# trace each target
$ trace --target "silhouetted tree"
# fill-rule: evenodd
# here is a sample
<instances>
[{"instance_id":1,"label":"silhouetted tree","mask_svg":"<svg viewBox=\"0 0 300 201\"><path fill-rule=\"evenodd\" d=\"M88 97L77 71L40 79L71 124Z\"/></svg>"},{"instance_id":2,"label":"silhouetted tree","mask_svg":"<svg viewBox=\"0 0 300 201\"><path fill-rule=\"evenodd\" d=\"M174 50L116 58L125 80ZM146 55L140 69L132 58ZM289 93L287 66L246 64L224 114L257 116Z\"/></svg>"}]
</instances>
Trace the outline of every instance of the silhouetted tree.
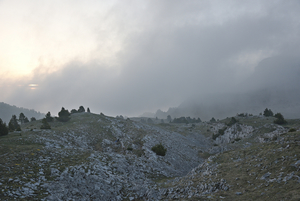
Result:
<instances>
[{"instance_id":1,"label":"silhouetted tree","mask_svg":"<svg viewBox=\"0 0 300 201\"><path fill-rule=\"evenodd\" d=\"M272 113L271 109L266 108L264 111L263 115L267 117L269 116L273 116L273 111Z\"/></svg>"},{"instance_id":2,"label":"silhouetted tree","mask_svg":"<svg viewBox=\"0 0 300 201\"><path fill-rule=\"evenodd\" d=\"M227 126L231 126L238 122L233 116L232 118L231 118L229 123L227 123Z\"/></svg>"},{"instance_id":3,"label":"silhouetted tree","mask_svg":"<svg viewBox=\"0 0 300 201\"><path fill-rule=\"evenodd\" d=\"M179 118L174 118L172 122L173 123L184 123L188 124L189 122L188 121L185 117L181 117Z\"/></svg>"},{"instance_id":4,"label":"silhouetted tree","mask_svg":"<svg viewBox=\"0 0 300 201\"><path fill-rule=\"evenodd\" d=\"M90 113L90 109L88 108L87 107L87 112Z\"/></svg>"},{"instance_id":5,"label":"silhouetted tree","mask_svg":"<svg viewBox=\"0 0 300 201\"><path fill-rule=\"evenodd\" d=\"M80 106L78 110L79 113L84 112L85 112L85 108L82 106Z\"/></svg>"},{"instance_id":6,"label":"silhouetted tree","mask_svg":"<svg viewBox=\"0 0 300 201\"><path fill-rule=\"evenodd\" d=\"M282 114L281 113L277 113L276 115L275 113L275 117L278 119L274 120L274 123L279 124L286 124L287 122L284 118Z\"/></svg>"},{"instance_id":7,"label":"silhouetted tree","mask_svg":"<svg viewBox=\"0 0 300 201\"><path fill-rule=\"evenodd\" d=\"M172 120L171 116L169 114L167 117L167 121L171 122Z\"/></svg>"},{"instance_id":8,"label":"silhouetted tree","mask_svg":"<svg viewBox=\"0 0 300 201\"><path fill-rule=\"evenodd\" d=\"M0 136L3 136L8 134L8 126L7 128L6 123L3 122L1 118L0 119Z\"/></svg>"},{"instance_id":9,"label":"silhouetted tree","mask_svg":"<svg viewBox=\"0 0 300 201\"><path fill-rule=\"evenodd\" d=\"M71 115L72 114L79 112L75 109L72 109L71 111Z\"/></svg>"},{"instance_id":10,"label":"silhouetted tree","mask_svg":"<svg viewBox=\"0 0 300 201\"><path fill-rule=\"evenodd\" d=\"M24 123L28 123L29 121L27 117L24 118Z\"/></svg>"},{"instance_id":11,"label":"silhouetted tree","mask_svg":"<svg viewBox=\"0 0 300 201\"><path fill-rule=\"evenodd\" d=\"M65 109L63 106L61 110L58 114L59 117L57 119L58 121L65 122L70 120L70 114L68 110L65 110Z\"/></svg>"},{"instance_id":12,"label":"silhouetted tree","mask_svg":"<svg viewBox=\"0 0 300 201\"><path fill-rule=\"evenodd\" d=\"M49 111L45 116L46 121L48 122L52 122L54 118L50 116L52 115L51 114Z\"/></svg>"},{"instance_id":13,"label":"silhouetted tree","mask_svg":"<svg viewBox=\"0 0 300 201\"><path fill-rule=\"evenodd\" d=\"M209 121L212 123L216 122L215 118L213 116L212 119Z\"/></svg>"},{"instance_id":14,"label":"silhouetted tree","mask_svg":"<svg viewBox=\"0 0 300 201\"><path fill-rule=\"evenodd\" d=\"M19 121L22 125L24 123L25 115L22 113L20 113L19 116Z\"/></svg>"},{"instance_id":15,"label":"silhouetted tree","mask_svg":"<svg viewBox=\"0 0 300 201\"><path fill-rule=\"evenodd\" d=\"M36 121L36 119L37 118L33 117L31 118L31 122Z\"/></svg>"},{"instance_id":16,"label":"silhouetted tree","mask_svg":"<svg viewBox=\"0 0 300 201\"><path fill-rule=\"evenodd\" d=\"M16 130L20 130L20 125L18 123L16 115L13 115L9 123L9 130L12 131Z\"/></svg>"}]
</instances>

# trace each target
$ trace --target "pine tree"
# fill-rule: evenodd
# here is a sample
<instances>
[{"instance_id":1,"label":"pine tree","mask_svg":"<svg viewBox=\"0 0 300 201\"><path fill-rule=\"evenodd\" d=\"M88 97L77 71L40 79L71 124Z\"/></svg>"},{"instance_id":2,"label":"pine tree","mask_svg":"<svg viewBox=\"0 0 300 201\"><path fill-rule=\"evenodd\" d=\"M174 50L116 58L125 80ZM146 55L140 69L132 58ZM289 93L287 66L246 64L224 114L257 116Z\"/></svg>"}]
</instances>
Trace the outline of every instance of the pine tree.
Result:
<instances>
[{"instance_id":1,"label":"pine tree","mask_svg":"<svg viewBox=\"0 0 300 201\"><path fill-rule=\"evenodd\" d=\"M25 119L25 115L22 113L20 113L19 117L19 121L22 125L23 124Z\"/></svg>"},{"instance_id":2,"label":"pine tree","mask_svg":"<svg viewBox=\"0 0 300 201\"><path fill-rule=\"evenodd\" d=\"M82 106L80 106L78 110L79 113L84 112L85 112L85 108Z\"/></svg>"},{"instance_id":3,"label":"pine tree","mask_svg":"<svg viewBox=\"0 0 300 201\"><path fill-rule=\"evenodd\" d=\"M39 128L44 129L51 129L51 128L46 118L43 118L42 121L42 126Z\"/></svg>"},{"instance_id":4,"label":"pine tree","mask_svg":"<svg viewBox=\"0 0 300 201\"><path fill-rule=\"evenodd\" d=\"M87 112L90 113L90 109L88 108L87 107Z\"/></svg>"},{"instance_id":5,"label":"pine tree","mask_svg":"<svg viewBox=\"0 0 300 201\"><path fill-rule=\"evenodd\" d=\"M8 133L8 126L7 128L6 123L3 122L1 118L0 119L0 136L7 135Z\"/></svg>"},{"instance_id":6,"label":"pine tree","mask_svg":"<svg viewBox=\"0 0 300 201\"><path fill-rule=\"evenodd\" d=\"M51 114L49 111L45 116L45 117L47 121L48 122L52 122L54 118L50 116L52 115Z\"/></svg>"},{"instance_id":7,"label":"pine tree","mask_svg":"<svg viewBox=\"0 0 300 201\"><path fill-rule=\"evenodd\" d=\"M267 117L269 116L273 116L273 111L272 113L271 109L266 108L264 111L263 115Z\"/></svg>"},{"instance_id":8,"label":"pine tree","mask_svg":"<svg viewBox=\"0 0 300 201\"><path fill-rule=\"evenodd\" d=\"M56 119L62 122L65 122L70 120L70 114L68 110L65 110L65 109L63 106L61 110L58 114L59 117Z\"/></svg>"},{"instance_id":9,"label":"pine tree","mask_svg":"<svg viewBox=\"0 0 300 201\"><path fill-rule=\"evenodd\" d=\"M274 123L279 124L286 124L287 122L284 118L282 114L281 113L277 113L276 115L275 113L275 117L278 119L274 120Z\"/></svg>"},{"instance_id":10,"label":"pine tree","mask_svg":"<svg viewBox=\"0 0 300 201\"><path fill-rule=\"evenodd\" d=\"M27 117L24 118L24 123L28 123L29 121Z\"/></svg>"},{"instance_id":11,"label":"pine tree","mask_svg":"<svg viewBox=\"0 0 300 201\"><path fill-rule=\"evenodd\" d=\"M20 125L18 123L16 115L13 115L9 123L9 130L12 131L16 130L20 130Z\"/></svg>"}]
</instances>

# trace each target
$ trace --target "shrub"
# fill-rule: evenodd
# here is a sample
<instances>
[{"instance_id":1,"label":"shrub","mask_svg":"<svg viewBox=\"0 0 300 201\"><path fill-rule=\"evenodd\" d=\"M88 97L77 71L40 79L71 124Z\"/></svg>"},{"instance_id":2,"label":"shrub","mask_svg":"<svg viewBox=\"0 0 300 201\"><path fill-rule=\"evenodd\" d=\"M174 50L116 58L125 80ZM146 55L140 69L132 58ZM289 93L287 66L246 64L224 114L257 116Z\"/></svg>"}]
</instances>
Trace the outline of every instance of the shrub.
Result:
<instances>
[{"instance_id":1,"label":"shrub","mask_svg":"<svg viewBox=\"0 0 300 201\"><path fill-rule=\"evenodd\" d=\"M167 149L165 149L163 145L160 143L161 144L157 144L151 148L152 151L156 153L156 154L161 156L165 156Z\"/></svg>"},{"instance_id":2,"label":"shrub","mask_svg":"<svg viewBox=\"0 0 300 201\"><path fill-rule=\"evenodd\" d=\"M46 118L43 118L42 123L43 123L41 127L39 128L42 129L51 129L50 124L49 126L48 122Z\"/></svg>"},{"instance_id":3,"label":"shrub","mask_svg":"<svg viewBox=\"0 0 300 201\"><path fill-rule=\"evenodd\" d=\"M212 119L209 121L212 123L216 122L215 118L213 116Z\"/></svg>"},{"instance_id":4,"label":"shrub","mask_svg":"<svg viewBox=\"0 0 300 201\"><path fill-rule=\"evenodd\" d=\"M218 134L220 135L224 135L225 131L227 128L226 126L225 128L221 129L218 130Z\"/></svg>"},{"instance_id":5,"label":"shrub","mask_svg":"<svg viewBox=\"0 0 300 201\"><path fill-rule=\"evenodd\" d=\"M228 124L227 122L227 126L231 126L238 122L233 116Z\"/></svg>"},{"instance_id":6,"label":"shrub","mask_svg":"<svg viewBox=\"0 0 300 201\"><path fill-rule=\"evenodd\" d=\"M286 124L287 122L284 118L282 114L281 113L277 113L276 115L275 113L275 117L278 119L274 120L275 125L276 124L281 124L279 125L283 124Z\"/></svg>"},{"instance_id":7,"label":"shrub","mask_svg":"<svg viewBox=\"0 0 300 201\"><path fill-rule=\"evenodd\" d=\"M204 159L208 159L212 154L211 154L207 152L205 152L199 151L198 154L200 157Z\"/></svg>"},{"instance_id":8,"label":"shrub","mask_svg":"<svg viewBox=\"0 0 300 201\"><path fill-rule=\"evenodd\" d=\"M219 138L220 134L218 132L217 134L213 134L212 137L213 140L216 140L218 136Z\"/></svg>"},{"instance_id":9,"label":"shrub","mask_svg":"<svg viewBox=\"0 0 300 201\"><path fill-rule=\"evenodd\" d=\"M184 123L188 124L189 122L188 121L185 117L181 117L179 118L174 118L172 122L173 123Z\"/></svg>"},{"instance_id":10,"label":"shrub","mask_svg":"<svg viewBox=\"0 0 300 201\"><path fill-rule=\"evenodd\" d=\"M288 132L296 132L296 129L295 128L291 128L291 130L290 128Z\"/></svg>"},{"instance_id":11,"label":"shrub","mask_svg":"<svg viewBox=\"0 0 300 201\"><path fill-rule=\"evenodd\" d=\"M132 147L128 147L127 149L128 151L132 151L134 149Z\"/></svg>"}]
</instances>

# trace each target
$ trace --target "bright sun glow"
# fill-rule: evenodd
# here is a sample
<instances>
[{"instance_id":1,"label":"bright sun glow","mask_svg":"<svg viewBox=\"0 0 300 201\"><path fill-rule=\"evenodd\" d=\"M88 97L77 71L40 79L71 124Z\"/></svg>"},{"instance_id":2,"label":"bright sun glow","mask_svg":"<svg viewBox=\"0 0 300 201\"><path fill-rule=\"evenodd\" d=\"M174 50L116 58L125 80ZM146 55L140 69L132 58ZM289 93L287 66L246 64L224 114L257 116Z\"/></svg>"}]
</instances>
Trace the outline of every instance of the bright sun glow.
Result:
<instances>
[{"instance_id":1,"label":"bright sun glow","mask_svg":"<svg viewBox=\"0 0 300 201\"><path fill-rule=\"evenodd\" d=\"M38 84L31 84L27 85L29 86L31 90L35 90L38 86Z\"/></svg>"}]
</instances>

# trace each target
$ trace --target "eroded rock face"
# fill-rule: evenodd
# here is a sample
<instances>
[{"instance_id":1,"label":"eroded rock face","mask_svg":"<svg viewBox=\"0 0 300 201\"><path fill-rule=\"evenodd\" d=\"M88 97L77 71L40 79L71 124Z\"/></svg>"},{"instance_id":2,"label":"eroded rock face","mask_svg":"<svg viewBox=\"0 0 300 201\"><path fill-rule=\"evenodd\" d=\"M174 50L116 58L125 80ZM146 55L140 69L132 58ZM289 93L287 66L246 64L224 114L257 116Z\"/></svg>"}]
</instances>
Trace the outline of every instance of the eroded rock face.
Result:
<instances>
[{"instance_id":1,"label":"eroded rock face","mask_svg":"<svg viewBox=\"0 0 300 201\"><path fill-rule=\"evenodd\" d=\"M216 139L216 143L220 144L224 144L232 142L238 139L241 139L251 137L253 133L254 129L252 126L245 125L237 123L230 127L226 128L223 135L221 135ZM220 128L220 129L226 127L226 125L219 124L217 128L221 127Z\"/></svg>"},{"instance_id":2,"label":"eroded rock face","mask_svg":"<svg viewBox=\"0 0 300 201\"><path fill-rule=\"evenodd\" d=\"M45 200L122 200L127 199L160 200L177 199L208 196L219 191L228 191L231 187L224 179L216 177L216 170L219 165L212 165L213 156L205 160L198 153L216 154L231 149L230 144L237 139L247 139L256 134L257 128L239 123L229 126L223 123L200 123L193 127L184 124L178 125L172 125L167 129L162 126L145 124L128 120L111 118L102 115L89 118L87 122L81 123L84 119L71 122L66 126L50 130L34 130L29 138L33 141L45 145L41 155L31 162L39 168L29 174L36 174L36 177L29 182L23 182L16 178L10 179L6 182L11 182L24 186L16 190L8 190L6 195L13 198L22 199L34 197L38 191L42 191L46 196ZM281 135L287 130L281 126L271 125L273 131L262 135L263 139ZM215 134L226 127L223 134L213 140L211 136L204 136L201 129L194 129L205 125L205 130L209 129ZM150 149L155 145L161 143L167 150L166 156L158 156ZM158 185L157 180L170 178L167 183L173 187L162 187ZM274 178L266 175L262 180L272 182ZM278 176L278 180L289 180L289 175L285 177ZM299 161L295 161L293 167L299 168ZM200 180L196 185L192 182L196 178ZM78 118L85 114L76 114ZM210 178L215 177L214 182ZM69 159L64 161L65 157ZM81 162L77 162L78 158Z\"/></svg>"},{"instance_id":3,"label":"eroded rock face","mask_svg":"<svg viewBox=\"0 0 300 201\"><path fill-rule=\"evenodd\" d=\"M150 200L156 200L162 198L156 184L152 179L159 178L176 177L186 175L192 168L197 167L200 163L204 161L198 154L199 150L204 150L209 149L211 145L211 140L198 133L193 133L185 135L159 127L126 120L103 117L93 122L98 126L100 125L101 133L93 132L87 124L77 124L72 128L66 129L60 132L54 130L45 132L41 131L36 137L35 141L44 144L47 149L61 156L69 157L89 151L90 155L84 163L80 165L70 166L62 170L57 169L54 164L51 168L51 175L55 181L47 181L43 182L43 188L50 194L45 200L64 200L68 199L81 200L117 200L143 198ZM160 142L167 150L166 156L158 156L150 149ZM93 143L99 141L101 148L100 150L94 149ZM126 150L129 146L133 150Z\"/></svg>"}]
</instances>

